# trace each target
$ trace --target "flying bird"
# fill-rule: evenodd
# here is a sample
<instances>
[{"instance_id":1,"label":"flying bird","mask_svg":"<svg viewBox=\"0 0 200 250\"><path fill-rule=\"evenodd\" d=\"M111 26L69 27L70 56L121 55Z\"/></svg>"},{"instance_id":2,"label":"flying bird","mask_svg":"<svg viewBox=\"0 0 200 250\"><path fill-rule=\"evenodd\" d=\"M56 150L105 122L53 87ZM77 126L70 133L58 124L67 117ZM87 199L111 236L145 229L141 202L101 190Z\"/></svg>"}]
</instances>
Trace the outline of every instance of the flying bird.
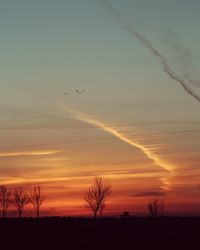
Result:
<instances>
[{"instance_id":1,"label":"flying bird","mask_svg":"<svg viewBox=\"0 0 200 250\"><path fill-rule=\"evenodd\" d=\"M85 92L85 90L80 90L76 89L75 91L69 92L64 92L64 95L79 94L81 94Z\"/></svg>"},{"instance_id":2,"label":"flying bird","mask_svg":"<svg viewBox=\"0 0 200 250\"><path fill-rule=\"evenodd\" d=\"M83 91L76 90L75 93L81 94L85 92L85 90L81 90Z\"/></svg>"}]
</instances>

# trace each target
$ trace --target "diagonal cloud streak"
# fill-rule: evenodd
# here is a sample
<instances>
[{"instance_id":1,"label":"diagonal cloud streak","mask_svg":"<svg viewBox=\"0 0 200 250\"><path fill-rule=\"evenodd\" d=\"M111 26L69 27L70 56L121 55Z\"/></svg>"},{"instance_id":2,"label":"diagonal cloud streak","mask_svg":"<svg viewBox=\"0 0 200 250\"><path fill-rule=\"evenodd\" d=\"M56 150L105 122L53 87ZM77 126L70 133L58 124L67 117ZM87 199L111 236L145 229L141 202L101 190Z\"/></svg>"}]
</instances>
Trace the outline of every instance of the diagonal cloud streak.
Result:
<instances>
[{"instance_id":1,"label":"diagonal cloud streak","mask_svg":"<svg viewBox=\"0 0 200 250\"><path fill-rule=\"evenodd\" d=\"M180 76L172 69L168 63L168 62L164 55L161 54L157 49L153 47L150 41L148 40L141 34L122 19L121 15L119 14L107 0L97 0L98 2L102 4L105 9L111 14L110 18L120 27L127 32L132 35L145 47L158 59L163 68L163 71L172 79L179 83L186 92L199 102L200 102L200 96L193 90L188 81L184 79Z\"/></svg>"},{"instance_id":2,"label":"diagonal cloud streak","mask_svg":"<svg viewBox=\"0 0 200 250\"><path fill-rule=\"evenodd\" d=\"M172 174L174 169L175 168L171 165L165 162L150 149L149 147L138 142L136 142L129 138L127 136L120 132L115 128L111 126L106 124L103 122L76 111L71 110L67 110L65 109L73 118L83 122L91 125L111 134L121 140L134 147L135 148L137 148L142 151L147 158L152 161L159 167Z\"/></svg>"}]
</instances>

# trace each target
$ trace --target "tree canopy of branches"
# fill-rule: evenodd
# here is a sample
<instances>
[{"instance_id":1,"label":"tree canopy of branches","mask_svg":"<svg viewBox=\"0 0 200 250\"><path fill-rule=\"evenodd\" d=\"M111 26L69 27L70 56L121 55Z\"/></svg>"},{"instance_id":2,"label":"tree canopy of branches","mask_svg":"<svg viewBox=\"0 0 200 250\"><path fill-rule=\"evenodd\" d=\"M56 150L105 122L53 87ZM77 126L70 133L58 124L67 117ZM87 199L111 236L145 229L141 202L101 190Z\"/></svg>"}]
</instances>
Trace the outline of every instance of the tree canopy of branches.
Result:
<instances>
[{"instance_id":1,"label":"tree canopy of branches","mask_svg":"<svg viewBox=\"0 0 200 250\"><path fill-rule=\"evenodd\" d=\"M148 204L148 208L149 214L151 217L157 217L164 216L165 208L165 202L163 201L158 200L154 200Z\"/></svg>"},{"instance_id":2,"label":"tree canopy of branches","mask_svg":"<svg viewBox=\"0 0 200 250\"><path fill-rule=\"evenodd\" d=\"M18 214L19 218L21 218L24 208L24 206L28 204L30 202L28 193L20 187L21 188L15 188L12 193L12 195L11 202L14 207L18 210Z\"/></svg>"},{"instance_id":3,"label":"tree canopy of branches","mask_svg":"<svg viewBox=\"0 0 200 250\"><path fill-rule=\"evenodd\" d=\"M11 202L11 193L10 189L9 189L5 186L1 186L0 189L0 204L2 208L2 217L4 218L6 217L8 208Z\"/></svg>"},{"instance_id":4,"label":"tree canopy of branches","mask_svg":"<svg viewBox=\"0 0 200 250\"><path fill-rule=\"evenodd\" d=\"M88 190L85 196L84 197L85 204L84 205L85 207L93 212L94 216L94 218L96 218L98 213L100 213L101 216L105 207L105 202L106 200L111 194L112 193L111 186L108 182L101 177L96 177L94 180L94 181L88 189Z\"/></svg>"},{"instance_id":5,"label":"tree canopy of branches","mask_svg":"<svg viewBox=\"0 0 200 250\"><path fill-rule=\"evenodd\" d=\"M36 213L36 217L39 218L40 208L42 204L46 198L46 194L44 193L42 193L41 188L40 186L35 186L37 187L34 187L32 191L30 193L30 202L33 206Z\"/></svg>"}]
</instances>

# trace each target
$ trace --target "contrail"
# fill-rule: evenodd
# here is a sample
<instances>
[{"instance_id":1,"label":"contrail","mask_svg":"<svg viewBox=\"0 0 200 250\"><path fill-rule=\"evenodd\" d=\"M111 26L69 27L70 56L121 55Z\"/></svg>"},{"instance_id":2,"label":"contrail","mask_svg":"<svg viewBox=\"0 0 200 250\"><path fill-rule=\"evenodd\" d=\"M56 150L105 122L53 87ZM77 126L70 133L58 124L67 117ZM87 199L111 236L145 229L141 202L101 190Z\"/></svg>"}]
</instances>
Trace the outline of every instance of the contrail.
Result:
<instances>
[{"instance_id":1,"label":"contrail","mask_svg":"<svg viewBox=\"0 0 200 250\"><path fill-rule=\"evenodd\" d=\"M185 47L184 44L181 43L174 33L174 32L169 29L164 28L164 30L162 26L162 32L164 32L164 36L162 39L162 41L168 45L174 54L175 53L178 57L178 59L184 67L185 68L184 71L186 71L182 77L184 79L186 79L189 84L194 86L196 87L200 87L200 83L197 79L196 77L200 78L199 77L199 73L198 70L194 65L193 61L195 58L192 52L189 48Z\"/></svg>"},{"instance_id":2,"label":"contrail","mask_svg":"<svg viewBox=\"0 0 200 250\"><path fill-rule=\"evenodd\" d=\"M122 19L121 15L119 14L107 0L96 0L101 3L107 11L111 14L110 18L120 27L127 32L132 35L145 47L158 59L160 63L163 67L164 72L172 79L179 83L186 92L199 102L200 102L200 96L191 88L189 83L175 72L169 65L167 60L164 55L161 54L157 49L153 47L150 41L148 40L141 34Z\"/></svg>"},{"instance_id":3,"label":"contrail","mask_svg":"<svg viewBox=\"0 0 200 250\"><path fill-rule=\"evenodd\" d=\"M76 119L85 123L87 123L104 131L109 133L130 145L141 150L146 156L149 160L153 161L155 164L168 172L172 174L173 172L174 167L171 165L165 162L156 155L152 150L148 148L148 146L140 144L140 143L134 141L123 134L116 129L109 125L105 124L105 123L88 116L84 114L71 110L64 110L71 114L71 116L75 119Z\"/></svg>"},{"instance_id":4,"label":"contrail","mask_svg":"<svg viewBox=\"0 0 200 250\"><path fill-rule=\"evenodd\" d=\"M51 155L59 153L59 151L32 151L28 152L10 152L0 153L0 157L11 157L26 156L36 156Z\"/></svg>"}]
</instances>

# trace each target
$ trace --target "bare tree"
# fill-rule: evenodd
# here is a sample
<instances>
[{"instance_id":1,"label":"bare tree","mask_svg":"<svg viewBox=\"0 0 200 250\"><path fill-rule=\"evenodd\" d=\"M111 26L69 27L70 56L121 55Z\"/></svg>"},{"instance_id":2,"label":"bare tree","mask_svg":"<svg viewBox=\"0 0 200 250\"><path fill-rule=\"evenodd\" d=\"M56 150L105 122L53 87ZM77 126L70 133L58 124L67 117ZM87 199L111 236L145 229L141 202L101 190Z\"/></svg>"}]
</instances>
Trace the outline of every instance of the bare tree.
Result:
<instances>
[{"instance_id":1,"label":"bare tree","mask_svg":"<svg viewBox=\"0 0 200 250\"><path fill-rule=\"evenodd\" d=\"M36 217L39 218L40 210L40 208L42 204L46 198L46 194L41 192L41 187L39 186L35 186L31 192L30 193L30 202L33 206L36 213Z\"/></svg>"},{"instance_id":2,"label":"bare tree","mask_svg":"<svg viewBox=\"0 0 200 250\"><path fill-rule=\"evenodd\" d=\"M154 200L148 204L148 208L149 214L151 217L157 217L164 216L165 204L165 202L163 201L158 200Z\"/></svg>"},{"instance_id":3,"label":"bare tree","mask_svg":"<svg viewBox=\"0 0 200 250\"><path fill-rule=\"evenodd\" d=\"M0 189L0 204L2 208L2 217L4 218L6 217L8 208L11 202L11 193L10 189L9 189L5 186L1 186Z\"/></svg>"},{"instance_id":4,"label":"bare tree","mask_svg":"<svg viewBox=\"0 0 200 250\"><path fill-rule=\"evenodd\" d=\"M111 186L108 182L101 177L96 177L94 180L94 181L90 187L89 187L87 192L85 196L84 197L85 204L84 205L85 207L93 212L94 216L94 218L96 218L98 213L102 213L105 207L105 202L106 200L111 194L112 193Z\"/></svg>"},{"instance_id":5,"label":"bare tree","mask_svg":"<svg viewBox=\"0 0 200 250\"><path fill-rule=\"evenodd\" d=\"M24 206L28 204L30 202L28 193L20 187L19 188L15 188L12 193L12 195L11 202L14 207L18 210L18 214L19 218L21 218L24 208Z\"/></svg>"},{"instance_id":6,"label":"bare tree","mask_svg":"<svg viewBox=\"0 0 200 250\"><path fill-rule=\"evenodd\" d=\"M100 205L99 210L99 214L102 219L103 215L103 214L106 207L105 202L104 202Z\"/></svg>"}]
</instances>

